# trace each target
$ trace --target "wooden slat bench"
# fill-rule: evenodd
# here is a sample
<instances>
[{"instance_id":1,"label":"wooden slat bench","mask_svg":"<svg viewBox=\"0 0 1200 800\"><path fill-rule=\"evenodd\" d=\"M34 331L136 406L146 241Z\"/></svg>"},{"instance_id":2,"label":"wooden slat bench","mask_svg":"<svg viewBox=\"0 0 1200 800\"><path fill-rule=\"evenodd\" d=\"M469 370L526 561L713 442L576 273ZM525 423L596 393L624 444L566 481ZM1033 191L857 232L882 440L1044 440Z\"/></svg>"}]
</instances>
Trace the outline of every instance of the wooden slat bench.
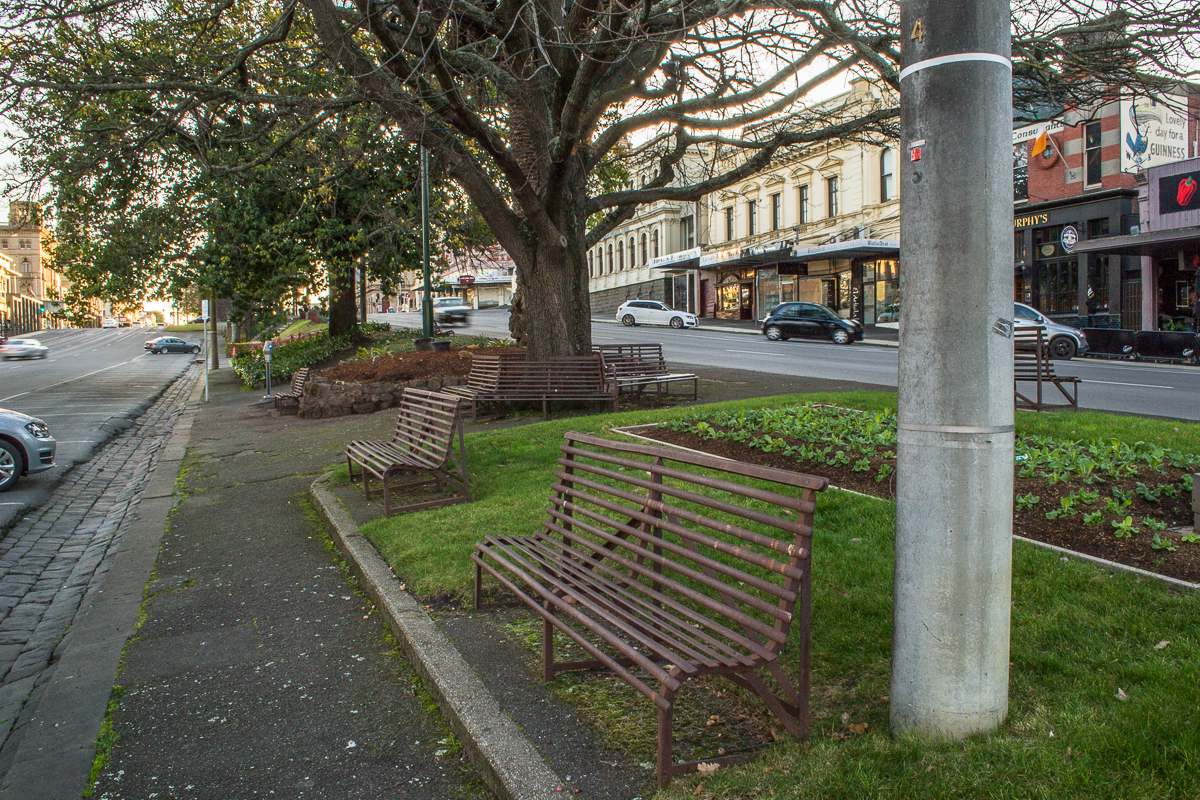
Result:
<instances>
[{"instance_id":1,"label":"wooden slat bench","mask_svg":"<svg viewBox=\"0 0 1200 800\"><path fill-rule=\"evenodd\" d=\"M561 670L609 668L658 707L658 783L664 787L672 777L694 770L699 762L672 763L672 721L676 694L686 679L718 674L758 694L794 738L806 737L809 721L810 552L816 493L827 487L828 479L664 447L618 442L575 432L565 434L544 528L532 535L492 536L477 544L474 554L476 607L482 606L484 570L543 617L543 678L549 680ZM777 662L794 620L800 630L794 647L799 685L794 686ZM552 639L558 629L591 656L586 660L556 663ZM758 672L764 668L778 683L782 697L769 689ZM743 754L703 760L726 763L750 757Z\"/></svg>"},{"instance_id":2,"label":"wooden slat bench","mask_svg":"<svg viewBox=\"0 0 1200 800\"><path fill-rule=\"evenodd\" d=\"M522 358L510 357L480 362L478 373L474 361L466 386L446 387L445 391L462 397L471 403L472 422L476 419L477 404L485 402L541 401L544 419L548 416L548 404L553 401L590 401L611 402L614 411L618 409L616 387L606 377L603 357L597 353L583 356L566 357L544 362L530 362Z\"/></svg>"},{"instance_id":3,"label":"wooden slat bench","mask_svg":"<svg viewBox=\"0 0 1200 800\"><path fill-rule=\"evenodd\" d=\"M670 383L691 381L693 385L693 401L698 398L698 377L689 373L672 373L667 368L660 343L642 344L618 344L594 345L593 350L603 355L610 379L616 382L618 390L633 390L639 394L652 385L655 389L656 403L660 403L665 389L669 393Z\"/></svg>"},{"instance_id":4,"label":"wooden slat bench","mask_svg":"<svg viewBox=\"0 0 1200 800\"><path fill-rule=\"evenodd\" d=\"M402 395L396 429L389 442L352 441L346 451L350 482L356 479L354 468L357 464L367 500L371 498L370 477L374 477L382 485L386 515L391 516L391 478L395 475L427 473L432 476L427 480L403 483L403 488L410 488L435 484L451 491L450 497L407 504L395 510L404 511L436 507L470 501L470 492L462 431L463 425L458 398L444 394L406 387ZM458 442L458 455L453 454L456 437Z\"/></svg>"},{"instance_id":5,"label":"wooden slat bench","mask_svg":"<svg viewBox=\"0 0 1200 800\"><path fill-rule=\"evenodd\" d=\"M285 406L295 406L298 413L300 400L305 386L309 378L311 368L303 367L294 373L290 389L286 392L281 392L274 395L275 408L281 412Z\"/></svg>"},{"instance_id":6,"label":"wooden slat bench","mask_svg":"<svg viewBox=\"0 0 1200 800\"><path fill-rule=\"evenodd\" d=\"M1015 408L1039 411L1047 409L1068 407L1077 411L1078 386L1080 381L1077 377L1057 375L1049 357L1049 350L1044 327L1038 326L1027 328L1019 328L1013 333ZM1066 403L1051 403L1044 395L1045 385L1053 385L1065 399ZM1033 390L1027 389L1022 393L1021 383L1034 384Z\"/></svg>"}]
</instances>

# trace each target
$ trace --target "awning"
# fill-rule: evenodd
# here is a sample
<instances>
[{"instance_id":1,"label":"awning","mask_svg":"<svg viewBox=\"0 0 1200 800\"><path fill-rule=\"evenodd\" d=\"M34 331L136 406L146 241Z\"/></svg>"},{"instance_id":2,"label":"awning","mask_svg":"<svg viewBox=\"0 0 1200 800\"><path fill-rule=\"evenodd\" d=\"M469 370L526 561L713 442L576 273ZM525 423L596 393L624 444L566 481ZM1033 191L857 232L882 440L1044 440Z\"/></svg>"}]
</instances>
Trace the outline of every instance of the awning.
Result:
<instances>
[{"instance_id":1,"label":"awning","mask_svg":"<svg viewBox=\"0 0 1200 800\"><path fill-rule=\"evenodd\" d=\"M795 248L791 255L796 259L803 261L841 258L852 259L875 258L899 258L899 241L890 240L854 239L846 241L837 242L806 248Z\"/></svg>"},{"instance_id":2,"label":"awning","mask_svg":"<svg viewBox=\"0 0 1200 800\"><path fill-rule=\"evenodd\" d=\"M1073 253L1093 253L1134 256L1149 256L1156 257L1173 255L1180 249L1180 245L1195 244L1200 245L1200 226L1148 232L1130 235L1105 237L1078 242L1073 249Z\"/></svg>"},{"instance_id":3,"label":"awning","mask_svg":"<svg viewBox=\"0 0 1200 800\"><path fill-rule=\"evenodd\" d=\"M693 269L699 266L701 255L701 248L696 247L662 256L651 258L650 269L670 269L674 270Z\"/></svg>"}]
</instances>

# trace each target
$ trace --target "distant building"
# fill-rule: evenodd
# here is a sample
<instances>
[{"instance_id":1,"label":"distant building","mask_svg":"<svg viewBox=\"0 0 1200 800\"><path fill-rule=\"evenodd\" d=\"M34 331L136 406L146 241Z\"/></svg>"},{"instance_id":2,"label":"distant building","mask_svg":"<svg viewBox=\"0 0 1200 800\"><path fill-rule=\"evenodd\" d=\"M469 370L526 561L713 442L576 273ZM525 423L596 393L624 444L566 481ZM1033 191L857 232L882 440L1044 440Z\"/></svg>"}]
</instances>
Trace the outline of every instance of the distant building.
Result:
<instances>
[{"instance_id":1,"label":"distant building","mask_svg":"<svg viewBox=\"0 0 1200 800\"><path fill-rule=\"evenodd\" d=\"M0 253L9 259L16 274L6 294L7 313L15 332L27 332L47 327L57 327L63 324L62 319L50 313L56 307L63 290L69 286L48 264L53 241L50 232L43 226L40 207L37 203L12 201L9 205L8 225L0 225Z\"/></svg>"}]
</instances>

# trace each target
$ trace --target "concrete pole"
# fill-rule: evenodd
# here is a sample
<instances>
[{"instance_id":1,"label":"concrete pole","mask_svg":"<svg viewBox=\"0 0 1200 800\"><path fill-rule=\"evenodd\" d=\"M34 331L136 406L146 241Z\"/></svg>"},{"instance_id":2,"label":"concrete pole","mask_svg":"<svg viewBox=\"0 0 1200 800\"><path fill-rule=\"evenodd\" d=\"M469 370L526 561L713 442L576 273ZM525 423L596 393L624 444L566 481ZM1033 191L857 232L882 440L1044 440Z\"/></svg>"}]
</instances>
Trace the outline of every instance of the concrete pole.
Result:
<instances>
[{"instance_id":1,"label":"concrete pole","mask_svg":"<svg viewBox=\"0 0 1200 800\"><path fill-rule=\"evenodd\" d=\"M220 370L220 365L217 324L217 297L214 295L211 299L211 308L210 315L212 324L211 329L207 332L209 337L208 345L210 364L210 370Z\"/></svg>"},{"instance_id":2,"label":"concrete pole","mask_svg":"<svg viewBox=\"0 0 1200 800\"><path fill-rule=\"evenodd\" d=\"M953 739L994 730L1005 720L1008 704L1014 418L1012 326L1013 276L1010 18L1009 0L901 0L901 316L893 664L890 713L892 730Z\"/></svg>"}]
</instances>

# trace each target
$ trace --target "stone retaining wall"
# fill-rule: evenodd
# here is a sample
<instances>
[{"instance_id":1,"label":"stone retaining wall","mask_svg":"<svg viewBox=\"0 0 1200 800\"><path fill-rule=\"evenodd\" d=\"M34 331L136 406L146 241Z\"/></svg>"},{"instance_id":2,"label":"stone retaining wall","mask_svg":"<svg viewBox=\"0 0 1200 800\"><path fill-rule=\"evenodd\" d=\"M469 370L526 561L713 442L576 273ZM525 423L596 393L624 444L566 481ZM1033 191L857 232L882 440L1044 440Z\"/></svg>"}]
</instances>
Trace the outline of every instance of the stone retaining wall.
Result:
<instances>
[{"instance_id":1,"label":"stone retaining wall","mask_svg":"<svg viewBox=\"0 0 1200 800\"><path fill-rule=\"evenodd\" d=\"M307 384L299 405L299 416L309 418L320 418L369 413L398 406L404 389L409 387L436 391L445 386L466 385L467 377L461 376L422 379L403 382L352 383L335 382L319 376L312 376Z\"/></svg>"}]
</instances>

